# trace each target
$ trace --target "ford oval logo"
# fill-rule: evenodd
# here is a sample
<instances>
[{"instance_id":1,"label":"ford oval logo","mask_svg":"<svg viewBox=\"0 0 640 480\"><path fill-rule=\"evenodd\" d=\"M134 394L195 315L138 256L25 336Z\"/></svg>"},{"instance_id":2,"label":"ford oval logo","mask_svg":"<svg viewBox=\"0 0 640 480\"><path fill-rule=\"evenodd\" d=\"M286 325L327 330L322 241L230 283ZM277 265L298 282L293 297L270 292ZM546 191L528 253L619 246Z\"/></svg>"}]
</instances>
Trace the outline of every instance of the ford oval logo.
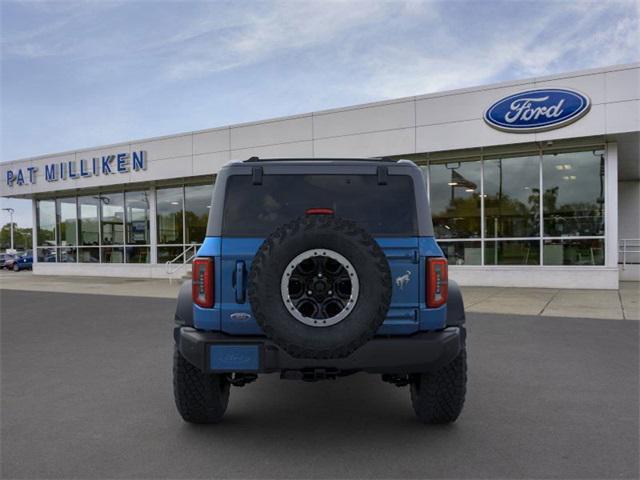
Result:
<instances>
[{"instance_id":1,"label":"ford oval logo","mask_svg":"<svg viewBox=\"0 0 640 480\"><path fill-rule=\"evenodd\" d=\"M579 119L588 112L591 104L588 96L574 90L564 89L535 89L521 92L504 98L496 102L487 109L484 115L485 121L492 127L503 131L528 133L559 128Z\"/></svg>"}]
</instances>

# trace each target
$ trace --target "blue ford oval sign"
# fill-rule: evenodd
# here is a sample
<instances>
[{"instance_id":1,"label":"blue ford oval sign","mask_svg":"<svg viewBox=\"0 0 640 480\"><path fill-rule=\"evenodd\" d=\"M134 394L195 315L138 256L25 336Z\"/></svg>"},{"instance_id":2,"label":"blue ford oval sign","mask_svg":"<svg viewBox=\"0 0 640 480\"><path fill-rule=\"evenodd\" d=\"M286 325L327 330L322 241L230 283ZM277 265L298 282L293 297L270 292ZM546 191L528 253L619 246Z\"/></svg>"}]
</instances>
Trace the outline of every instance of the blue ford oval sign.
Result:
<instances>
[{"instance_id":1,"label":"blue ford oval sign","mask_svg":"<svg viewBox=\"0 0 640 480\"><path fill-rule=\"evenodd\" d=\"M485 121L492 127L503 131L528 133L558 128L577 120L587 113L590 107L590 99L585 95L574 90L564 89L535 89L521 92L504 98L496 102L487 109L484 115Z\"/></svg>"}]
</instances>

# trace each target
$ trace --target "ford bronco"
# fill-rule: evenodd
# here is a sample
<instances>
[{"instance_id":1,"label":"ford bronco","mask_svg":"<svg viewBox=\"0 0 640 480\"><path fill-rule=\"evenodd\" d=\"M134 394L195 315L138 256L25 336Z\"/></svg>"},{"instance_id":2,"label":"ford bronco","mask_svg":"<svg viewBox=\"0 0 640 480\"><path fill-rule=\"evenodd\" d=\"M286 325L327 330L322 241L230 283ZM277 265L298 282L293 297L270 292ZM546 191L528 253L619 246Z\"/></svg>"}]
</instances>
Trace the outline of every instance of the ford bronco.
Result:
<instances>
[{"instance_id":1,"label":"ford bronco","mask_svg":"<svg viewBox=\"0 0 640 480\"><path fill-rule=\"evenodd\" d=\"M447 423L455 421L462 410L466 389L466 346L465 315L460 289L447 276L447 262L434 238L426 186L421 170L411 161L383 159L287 159L265 160L255 158L225 165L216 177L206 236L192 264L192 279L181 286L175 317L173 381L176 406L185 422L212 423L220 421L227 408L231 386L242 386L267 373L279 373L281 378L309 381L332 379L360 372L379 374L385 382L410 387L412 405L418 418L425 423Z\"/></svg>"}]
</instances>

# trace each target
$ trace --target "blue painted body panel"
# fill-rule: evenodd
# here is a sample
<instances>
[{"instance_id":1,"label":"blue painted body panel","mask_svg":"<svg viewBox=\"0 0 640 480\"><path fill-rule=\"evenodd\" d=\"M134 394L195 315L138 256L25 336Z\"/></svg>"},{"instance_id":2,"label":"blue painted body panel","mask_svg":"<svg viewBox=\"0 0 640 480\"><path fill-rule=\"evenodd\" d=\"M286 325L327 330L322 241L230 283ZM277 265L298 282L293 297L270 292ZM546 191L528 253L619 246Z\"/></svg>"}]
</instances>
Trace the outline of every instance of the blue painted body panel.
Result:
<instances>
[{"instance_id":1,"label":"blue painted body panel","mask_svg":"<svg viewBox=\"0 0 640 480\"><path fill-rule=\"evenodd\" d=\"M203 243L197 252L197 256L206 257L215 257L221 255L221 237L206 237Z\"/></svg>"},{"instance_id":2,"label":"blue painted body panel","mask_svg":"<svg viewBox=\"0 0 640 480\"><path fill-rule=\"evenodd\" d=\"M392 274L392 301L386 320L378 331L378 335L409 335L421 330L433 330L443 328L446 322L446 306L436 309L426 308L425 257L444 256L433 237L378 237L377 241L387 256ZM194 305L194 326L199 329L221 331L233 335L263 335L262 331L252 316L251 307L245 291L252 260L263 241L263 238L247 238L207 237L198 252L198 256L210 256L215 258L215 304L213 309L204 309Z\"/></svg>"}]
</instances>

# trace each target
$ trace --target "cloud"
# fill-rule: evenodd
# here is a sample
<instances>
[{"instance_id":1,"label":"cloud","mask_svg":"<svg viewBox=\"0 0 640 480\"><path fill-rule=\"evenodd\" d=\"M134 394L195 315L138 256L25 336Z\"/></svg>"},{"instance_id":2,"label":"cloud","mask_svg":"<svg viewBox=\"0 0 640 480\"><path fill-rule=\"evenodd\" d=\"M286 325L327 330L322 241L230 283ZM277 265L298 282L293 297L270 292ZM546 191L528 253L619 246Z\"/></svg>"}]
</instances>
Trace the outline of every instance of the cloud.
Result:
<instances>
[{"instance_id":1,"label":"cloud","mask_svg":"<svg viewBox=\"0 0 640 480\"><path fill-rule=\"evenodd\" d=\"M122 6L123 2L119 0L100 2L86 0L82 1L62 1L6 0L2 6L2 52L4 56L28 59L36 59L48 57L62 57L85 56L88 50L87 40L91 40L91 36L82 34L96 24L102 16ZM13 21L16 17L22 21Z\"/></svg>"},{"instance_id":2,"label":"cloud","mask_svg":"<svg viewBox=\"0 0 640 480\"><path fill-rule=\"evenodd\" d=\"M272 8L245 13L240 22L236 21L234 27L226 29L223 35L212 36L206 29L198 28L200 40L188 46L173 58L167 74L172 79L182 80L262 62L284 53L309 49L338 42L341 36L355 29L361 28L373 22L382 20L393 11L401 7L405 3L369 2L358 1L354 2L308 2L285 1L272 4Z\"/></svg>"},{"instance_id":3,"label":"cloud","mask_svg":"<svg viewBox=\"0 0 640 480\"><path fill-rule=\"evenodd\" d=\"M414 94L486 81L506 71L522 76L541 75L558 71L564 65L621 63L638 56L638 12L634 2L547 2L533 5L523 2L446 3L413 1L284 1L241 3L185 3L190 8L176 9L175 4L160 2L156 10L149 10L150 2L139 2L144 8L126 8L131 5L110 2L28 3L21 8L35 5L38 15L47 19L33 28L10 31L2 36L3 55L34 60L51 57L67 62L83 62L86 66L96 59L116 70L145 60L156 81L181 82L195 80L279 60L300 54L313 66L314 55L327 62L327 68L356 66L366 78L364 87L372 98ZM334 50L329 58L321 52L326 49Z\"/></svg>"},{"instance_id":4,"label":"cloud","mask_svg":"<svg viewBox=\"0 0 640 480\"><path fill-rule=\"evenodd\" d=\"M541 76L576 69L631 62L640 60L640 43L637 11L632 8L623 14L613 15L610 5L575 2L575 4L551 3L533 19L526 16L510 18L501 25L498 18L493 26L486 25L487 32L496 28L502 33L491 35L480 34L470 38L462 38L455 31L435 25L431 39L437 48L425 49L420 46L390 45L367 53L359 60L368 81L357 86L358 91L364 90L371 99L394 98L479 85L496 81ZM620 7L629 7L630 2L619 2Z\"/></svg>"}]
</instances>

